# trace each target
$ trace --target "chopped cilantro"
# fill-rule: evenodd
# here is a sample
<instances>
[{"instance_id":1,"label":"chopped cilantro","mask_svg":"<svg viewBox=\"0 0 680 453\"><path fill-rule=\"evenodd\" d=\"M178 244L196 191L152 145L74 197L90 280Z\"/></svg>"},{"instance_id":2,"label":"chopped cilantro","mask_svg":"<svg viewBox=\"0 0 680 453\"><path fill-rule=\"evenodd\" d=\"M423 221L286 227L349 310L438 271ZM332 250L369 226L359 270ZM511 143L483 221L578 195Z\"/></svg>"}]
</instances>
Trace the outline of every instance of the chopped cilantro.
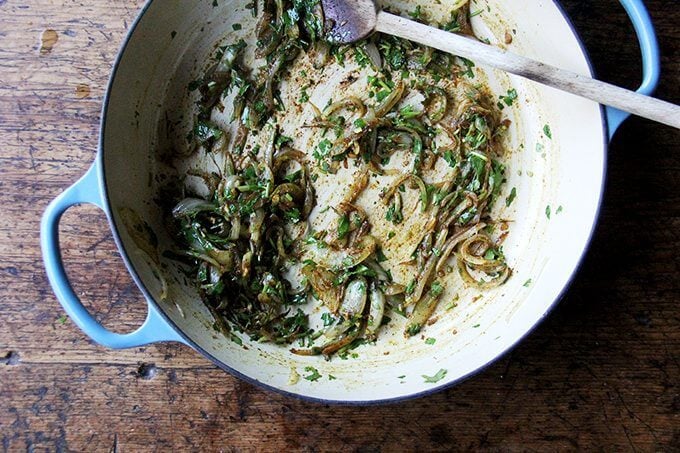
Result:
<instances>
[{"instance_id":1,"label":"chopped cilantro","mask_svg":"<svg viewBox=\"0 0 680 453\"><path fill-rule=\"evenodd\" d=\"M345 238L349 232L350 228L350 224L349 217L345 214L339 218L337 229L338 238L341 239Z\"/></svg>"},{"instance_id":2,"label":"chopped cilantro","mask_svg":"<svg viewBox=\"0 0 680 453\"><path fill-rule=\"evenodd\" d=\"M435 281L436 282L433 282L430 288L430 293L431 291L432 295L436 297L442 294L444 290L444 288L439 282Z\"/></svg>"},{"instance_id":3,"label":"chopped cilantro","mask_svg":"<svg viewBox=\"0 0 680 453\"><path fill-rule=\"evenodd\" d=\"M513 187L510 193L506 198L506 207L508 207L512 204L515 199L517 195L517 191L515 187Z\"/></svg>"},{"instance_id":4,"label":"chopped cilantro","mask_svg":"<svg viewBox=\"0 0 680 453\"><path fill-rule=\"evenodd\" d=\"M323 321L323 323L324 327L328 327L333 325L335 323L336 319L329 313L324 313L320 316Z\"/></svg>"},{"instance_id":5,"label":"chopped cilantro","mask_svg":"<svg viewBox=\"0 0 680 453\"><path fill-rule=\"evenodd\" d=\"M421 376L425 379L425 383L436 383L440 381L445 377L447 373L447 369L440 369L436 374L432 376L423 375Z\"/></svg>"},{"instance_id":6,"label":"chopped cilantro","mask_svg":"<svg viewBox=\"0 0 680 453\"><path fill-rule=\"evenodd\" d=\"M512 106L515 100L517 100L518 96L517 92L515 89L512 89L508 90L506 95L502 96L500 96L501 101L506 105L508 106ZM503 104L500 104L500 107L503 108Z\"/></svg>"},{"instance_id":7,"label":"chopped cilantro","mask_svg":"<svg viewBox=\"0 0 680 453\"><path fill-rule=\"evenodd\" d=\"M408 12L408 15L415 20L418 20L422 18L422 14L421 5L417 5L415 9L411 12Z\"/></svg>"},{"instance_id":8,"label":"chopped cilantro","mask_svg":"<svg viewBox=\"0 0 680 453\"><path fill-rule=\"evenodd\" d=\"M431 337L425 340L425 343L428 345L434 345L436 341L436 339Z\"/></svg>"},{"instance_id":9,"label":"chopped cilantro","mask_svg":"<svg viewBox=\"0 0 680 453\"><path fill-rule=\"evenodd\" d=\"M303 369L307 372L312 373L303 378L309 381L314 382L321 378L322 376L315 367L308 366Z\"/></svg>"},{"instance_id":10,"label":"chopped cilantro","mask_svg":"<svg viewBox=\"0 0 680 453\"><path fill-rule=\"evenodd\" d=\"M450 167L455 168L457 164L457 160L453 152L454 151L448 150L444 152L443 156L444 160L448 163Z\"/></svg>"},{"instance_id":11,"label":"chopped cilantro","mask_svg":"<svg viewBox=\"0 0 680 453\"><path fill-rule=\"evenodd\" d=\"M418 116L422 113L421 112L414 110L413 106L409 104L399 110L399 115L403 120L407 120Z\"/></svg>"},{"instance_id":12,"label":"chopped cilantro","mask_svg":"<svg viewBox=\"0 0 680 453\"><path fill-rule=\"evenodd\" d=\"M549 125L550 124L546 124L543 129L543 131L548 138L551 139L552 139L552 134L551 129Z\"/></svg>"},{"instance_id":13,"label":"chopped cilantro","mask_svg":"<svg viewBox=\"0 0 680 453\"><path fill-rule=\"evenodd\" d=\"M323 139L317 146L313 153L313 157L318 160L321 160L327 157L333 145L331 141L327 139Z\"/></svg>"},{"instance_id":14,"label":"chopped cilantro","mask_svg":"<svg viewBox=\"0 0 680 453\"><path fill-rule=\"evenodd\" d=\"M309 96L306 90L307 90L308 86L302 87L299 99L299 103L305 103L309 101Z\"/></svg>"}]
</instances>

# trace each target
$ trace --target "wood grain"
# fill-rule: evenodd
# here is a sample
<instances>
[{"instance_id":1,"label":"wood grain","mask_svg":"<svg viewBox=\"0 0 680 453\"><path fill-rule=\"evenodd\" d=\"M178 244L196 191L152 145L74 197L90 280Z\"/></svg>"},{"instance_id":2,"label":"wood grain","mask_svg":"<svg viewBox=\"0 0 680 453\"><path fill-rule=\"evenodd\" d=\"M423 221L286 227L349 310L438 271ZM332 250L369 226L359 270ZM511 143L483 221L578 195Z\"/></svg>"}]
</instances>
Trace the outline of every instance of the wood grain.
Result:
<instances>
[{"instance_id":1,"label":"wood grain","mask_svg":"<svg viewBox=\"0 0 680 453\"><path fill-rule=\"evenodd\" d=\"M70 321L61 322L63 313L52 295L42 269L38 233L39 216L49 201L84 172L95 155L100 107L107 78L119 45L142 1L0 0L0 361L0 449L4 451L165 451L172 450L289 451L611 450L680 451L680 232L680 132L638 118L628 122L614 140L609 155L610 172L602 217L592 247L570 291L549 318L517 348L488 369L459 386L426 398L386 407L330 407L298 401L252 387L220 371L190 349L174 345L157 345L125 351L110 351L92 344ZM105 325L120 331L132 330L144 318L145 306L117 256L104 216L91 206L69 210L62 225L62 242L69 272L80 295ZM563 1L591 51L600 78L631 88L639 78L639 55L626 15L615 0ZM660 35L664 79L656 96L678 104L680 98L680 12L663 0L647 0Z\"/></svg>"}]
</instances>

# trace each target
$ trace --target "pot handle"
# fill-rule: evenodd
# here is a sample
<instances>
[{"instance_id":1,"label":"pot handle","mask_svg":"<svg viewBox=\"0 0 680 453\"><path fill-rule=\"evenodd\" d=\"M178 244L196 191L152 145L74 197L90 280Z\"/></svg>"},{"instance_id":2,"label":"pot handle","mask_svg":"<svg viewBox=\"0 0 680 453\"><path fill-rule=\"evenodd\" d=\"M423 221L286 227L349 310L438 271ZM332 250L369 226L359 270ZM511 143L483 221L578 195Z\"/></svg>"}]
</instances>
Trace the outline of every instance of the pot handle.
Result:
<instances>
[{"instance_id":1,"label":"pot handle","mask_svg":"<svg viewBox=\"0 0 680 453\"><path fill-rule=\"evenodd\" d=\"M105 205L98 176L98 165L96 161L82 178L62 193L48 205L41 222L41 245L44 263L49 281L58 300L71 319L82 331L96 342L106 347L117 349L136 347L155 342L168 341L186 342L161 315L152 303L147 300L148 312L145 321L136 331L126 334L120 334L108 331L85 308L70 285L62 261L59 244L59 221L66 210L75 204L86 203L94 204L105 211Z\"/></svg>"},{"instance_id":2,"label":"pot handle","mask_svg":"<svg viewBox=\"0 0 680 453\"><path fill-rule=\"evenodd\" d=\"M637 91L642 94L647 95L652 95L658 84L660 76L660 57L657 39L654 27L650 16L642 0L620 0L633 24L639 43L642 55L643 82ZM630 116L630 114L611 107L606 107L610 141L624 121Z\"/></svg>"}]
</instances>

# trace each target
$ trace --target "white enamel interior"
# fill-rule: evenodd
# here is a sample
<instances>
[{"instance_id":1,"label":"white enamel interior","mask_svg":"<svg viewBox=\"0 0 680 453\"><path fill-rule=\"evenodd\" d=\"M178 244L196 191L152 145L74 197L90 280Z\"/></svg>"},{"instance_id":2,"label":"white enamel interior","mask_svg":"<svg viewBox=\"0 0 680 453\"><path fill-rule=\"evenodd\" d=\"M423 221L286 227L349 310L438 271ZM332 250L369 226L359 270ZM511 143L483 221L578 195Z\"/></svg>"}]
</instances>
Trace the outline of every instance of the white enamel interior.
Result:
<instances>
[{"instance_id":1,"label":"white enamel interior","mask_svg":"<svg viewBox=\"0 0 680 453\"><path fill-rule=\"evenodd\" d=\"M355 350L359 357L346 360L294 356L282 347L246 342L247 349L227 340L211 328L212 319L192 288L175 272L171 261L161 263L169 285L169 298L159 301L160 286L148 259L128 233L121 218L121 208L133 209L157 234L162 248L169 241L155 199L163 170L156 156L165 151L166 117L177 118L177 110L187 102L186 85L195 78L217 42L232 43L235 36L245 36L253 22L245 0L218 0L218 7L205 0L168 0L150 2L131 36L115 73L106 110L102 155L108 196L116 230L122 241L124 251L143 285L178 329L208 355L241 374L272 387L308 397L342 401L377 401L415 395L462 378L492 361L525 335L544 317L570 279L585 249L597 214L603 180L605 138L600 107L591 102L496 72L488 72L489 83L500 95L513 86L519 94L519 102L506 111L513 121L509 142L512 148L505 196L515 186L519 195L509 211L503 208L498 215L513 221L504 249L515 275L502 288L482 295L473 290L459 290L458 306L448 312L443 309L449 301L441 302L437 322L423 333L437 342L428 346L421 337L405 339L398 328L388 329L375 346L365 345ZM576 38L553 0L525 0L521 2L482 0L474 2L473 10L483 11L473 19L477 32L495 43L503 42L506 31L516 30L510 50L587 75L589 66ZM306 365L316 367L324 377L314 383L301 378L294 384L290 384L291 368L304 377ZM437 384L425 383L422 375L434 375L439 369L447 369L446 377ZM443 0L437 7L444 13L453 0ZM543 126L549 123L553 139L544 136ZM244 24L240 32L231 31L234 23ZM549 204L552 212L550 221L545 212ZM403 2L388 1L390 5L409 5ZM544 150L537 153L537 142ZM338 379L328 380L329 373Z\"/></svg>"}]
</instances>

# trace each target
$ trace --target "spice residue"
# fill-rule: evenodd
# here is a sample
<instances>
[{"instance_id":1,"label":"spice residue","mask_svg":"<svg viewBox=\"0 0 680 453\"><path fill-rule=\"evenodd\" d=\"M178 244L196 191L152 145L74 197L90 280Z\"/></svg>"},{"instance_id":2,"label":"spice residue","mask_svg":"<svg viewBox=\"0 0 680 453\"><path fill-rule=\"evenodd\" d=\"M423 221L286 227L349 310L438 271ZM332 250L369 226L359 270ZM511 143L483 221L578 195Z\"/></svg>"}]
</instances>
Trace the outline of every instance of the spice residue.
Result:
<instances>
[{"instance_id":1,"label":"spice residue","mask_svg":"<svg viewBox=\"0 0 680 453\"><path fill-rule=\"evenodd\" d=\"M50 53L58 40L58 33L52 29L48 29L42 32L41 41L40 54L42 55Z\"/></svg>"}]
</instances>

